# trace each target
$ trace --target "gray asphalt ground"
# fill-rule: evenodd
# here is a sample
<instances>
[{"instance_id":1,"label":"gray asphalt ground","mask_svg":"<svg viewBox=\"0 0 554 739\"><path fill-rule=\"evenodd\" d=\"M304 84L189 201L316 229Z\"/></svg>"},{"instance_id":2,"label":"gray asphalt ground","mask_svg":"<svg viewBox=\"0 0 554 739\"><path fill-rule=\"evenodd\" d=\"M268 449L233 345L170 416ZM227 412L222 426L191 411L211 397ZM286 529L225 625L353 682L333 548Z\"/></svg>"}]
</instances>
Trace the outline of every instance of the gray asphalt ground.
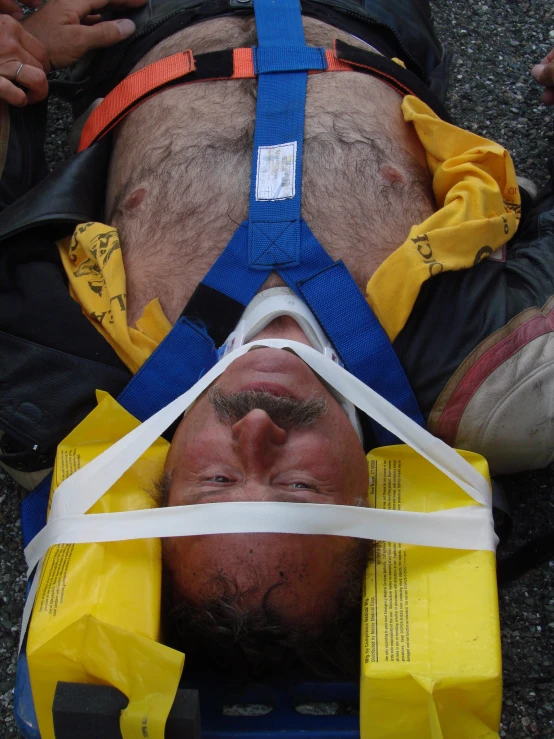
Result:
<instances>
[{"instance_id":1,"label":"gray asphalt ground","mask_svg":"<svg viewBox=\"0 0 554 739\"><path fill-rule=\"evenodd\" d=\"M554 45L554 5L540 0L441 0L433 5L439 35L453 56L448 108L458 124L501 142L512 152L518 173L544 186L547 179L547 157L554 155L554 110L541 106L539 88L529 76L529 71ZM500 735L512 739L527 737L554 737L554 561L546 563L500 591L504 668L504 708ZM25 584L18 515L21 490L0 471L0 737L18 737L12 717L12 694L18 633ZM513 508L515 527L508 545L498 550L501 558L531 538L554 528L554 466L543 470L501 478ZM48 158L53 168L67 156L67 134L70 116L67 106L52 101L49 120Z\"/></svg>"}]
</instances>

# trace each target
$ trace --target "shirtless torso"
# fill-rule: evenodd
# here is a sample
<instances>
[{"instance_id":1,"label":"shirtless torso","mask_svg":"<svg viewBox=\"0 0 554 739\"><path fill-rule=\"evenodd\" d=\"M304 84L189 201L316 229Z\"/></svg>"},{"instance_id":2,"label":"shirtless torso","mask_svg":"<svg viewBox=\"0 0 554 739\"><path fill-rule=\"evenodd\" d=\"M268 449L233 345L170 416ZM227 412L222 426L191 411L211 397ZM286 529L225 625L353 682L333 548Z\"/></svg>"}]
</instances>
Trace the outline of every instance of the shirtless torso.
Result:
<instances>
[{"instance_id":1,"label":"shirtless torso","mask_svg":"<svg viewBox=\"0 0 554 739\"><path fill-rule=\"evenodd\" d=\"M127 279L128 316L132 326L149 300L159 297L167 317L174 322L201 279L229 241L238 224L247 217L256 88L255 80L201 83L167 90L143 104L127 118L117 131L109 175L106 205L107 218L120 232ZM362 290L379 264L404 241L411 226L427 217L434 210L430 179L421 145L401 115L399 94L373 77L355 73L312 75L308 81L304 150L302 215L333 259L343 259ZM222 17L186 29L162 41L142 59L137 69L188 47L196 53L256 44L253 18ZM318 20L304 18L307 44L330 47L335 37L363 47L364 43ZM282 284L275 275L264 286Z\"/></svg>"}]
</instances>

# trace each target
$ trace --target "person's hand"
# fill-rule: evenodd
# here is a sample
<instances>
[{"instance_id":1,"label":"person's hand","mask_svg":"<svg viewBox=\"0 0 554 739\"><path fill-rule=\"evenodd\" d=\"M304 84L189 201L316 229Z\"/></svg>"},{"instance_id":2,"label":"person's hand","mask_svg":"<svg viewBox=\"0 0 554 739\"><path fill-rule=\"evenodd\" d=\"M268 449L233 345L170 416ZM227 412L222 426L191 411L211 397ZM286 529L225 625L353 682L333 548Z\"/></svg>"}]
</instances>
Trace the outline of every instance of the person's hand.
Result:
<instances>
[{"instance_id":1,"label":"person's hand","mask_svg":"<svg viewBox=\"0 0 554 739\"><path fill-rule=\"evenodd\" d=\"M544 104L549 105L554 104L554 48L540 63L532 68L531 73L535 80L546 88L543 93L542 100Z\"/></svg>"},{"instance_id":2,"label":"person's hand","mask_svg":"<svg viewBox=\"0 0 554 739\"><path fill-rule=\"evenodd\" d=\"M18 107L44 99L48 93L48 85L46 74L49 70L46 50L42 43L23 28L14 18L7 15L0 15L0 99Z\"/></svg>"},{"instance_id":3,"label":"person's hand","mask_svg":"<svg viewBox=\"0 0 554 739\"><path fill-rule=\"evenodd\" d=\"M10 15L17 20L23 20L24 14L20 7L15 0L0 0L0 13ZM24 5L30 8L37 8L41 4L41 0L22 0Z\"/></svg>"},{"instance_id":4,"label":"person's hand","mask_svg":"<svg viewBox=\"0 0 554 739\"><path fill-rule=\"evenodd\" d=\"M71 65L89 51L99 48L111 46L128 37L135 31L135 24L128 19L101 22L98 11L108 8L117 12L139 7L145 4L146 0L62 0L49 0L44 6L23 22L24 28L35 36L45 46L51 68L58 69Z\"/></svg>"}]
</instances>

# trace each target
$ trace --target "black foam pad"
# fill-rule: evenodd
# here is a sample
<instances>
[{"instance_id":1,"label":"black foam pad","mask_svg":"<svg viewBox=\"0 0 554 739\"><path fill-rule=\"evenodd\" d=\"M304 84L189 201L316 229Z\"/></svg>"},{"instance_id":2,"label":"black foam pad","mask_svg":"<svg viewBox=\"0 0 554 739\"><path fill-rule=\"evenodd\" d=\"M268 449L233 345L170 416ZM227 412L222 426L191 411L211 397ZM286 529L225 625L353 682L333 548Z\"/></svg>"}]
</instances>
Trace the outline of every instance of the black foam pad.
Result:
<instances>
[{"instance_id":1,"label":"black foam pad","mask_svg":"<svg viewBox=\"0 0 554 739\"><path fill-rule=\"evenodd\" d=\"M54 698L53 709L54 732L57 739L122 739L119 725L120 713L128 705L128 699L123 693L111 686L58 682ZM165 739L200 739L200 718L198 690L178 690L176 697L166 724Z\"/></svg>"}]
</instances>

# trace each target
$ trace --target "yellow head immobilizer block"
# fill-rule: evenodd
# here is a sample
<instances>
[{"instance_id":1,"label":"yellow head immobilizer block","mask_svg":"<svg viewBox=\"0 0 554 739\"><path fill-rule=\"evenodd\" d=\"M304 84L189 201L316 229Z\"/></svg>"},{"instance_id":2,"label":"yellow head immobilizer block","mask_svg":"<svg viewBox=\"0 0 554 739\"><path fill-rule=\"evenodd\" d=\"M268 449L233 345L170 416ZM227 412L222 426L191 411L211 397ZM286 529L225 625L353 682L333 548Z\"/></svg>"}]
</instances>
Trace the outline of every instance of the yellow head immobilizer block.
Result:
<instances>
[{"instance_id":1,"label":"yellow head immobilizer block","mask_svg":"<svg viewBox=\"0 0 554 739\"><path fill-rule=\"evenodd\" d=\"M500 642L495 557L491 551L469 551L388 543L379 543L366 573L363 601L361 654L361 731L363 739L489 739L498 736L502 695ZM474 505L474 501L434 466L405 444L377 449L368 455L371 481L369 500L377 508L427 512ZM460 450L461 455L489 480L487 462L479 455Z\"/></svg>"}]
</instances>

